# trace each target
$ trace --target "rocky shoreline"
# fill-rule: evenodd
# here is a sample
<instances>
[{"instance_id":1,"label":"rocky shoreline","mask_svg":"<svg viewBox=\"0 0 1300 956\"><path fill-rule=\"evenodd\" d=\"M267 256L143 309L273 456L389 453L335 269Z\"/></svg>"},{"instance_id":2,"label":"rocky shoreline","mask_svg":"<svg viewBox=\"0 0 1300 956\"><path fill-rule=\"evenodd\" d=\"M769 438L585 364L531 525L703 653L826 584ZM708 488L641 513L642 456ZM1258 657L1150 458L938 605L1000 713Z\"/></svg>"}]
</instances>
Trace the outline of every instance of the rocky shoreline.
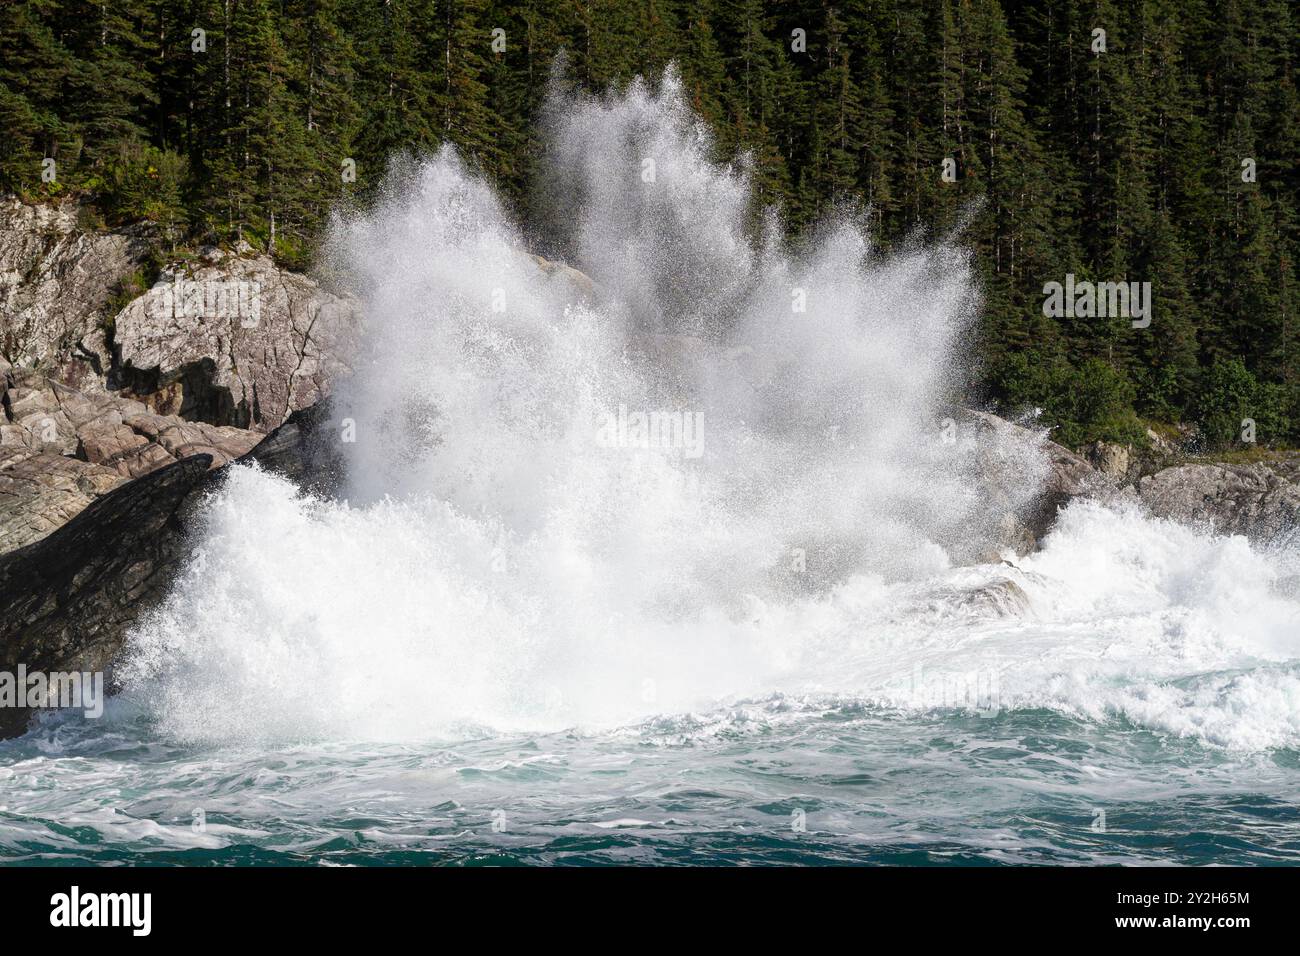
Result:
<instances>
[{"instance_id":1,"label":"rocky shoreline","mask_svg":"<svg viewBox=\"0 0 1300 956\"><path fill-rule=\"evenodd\" d=\"M190 552L196 511L231 462L257 462L318 493L331 493L341 472L335 445L319 438L331 430L328 395L360 333L357 303L248 251L206 250L199 260L169 264L153 288L124 302L119 294L141 270L148 248L142 227L106 233L80 230L76 203L40 207L0 199L0 649L0 670L107 670L135 620L159 603ZM997 519L994 527L976 530L971 562L1000 560L1007 551L1022 555L1036 549L1063 505L1078 497L1134 501L1154 515L1268 542L1295 535L1300 519L1300 456L1241 463L1187 460L1172 446L1139 456L1120 446L1098 444L1081 455L987 412L958 410L964 426L994 434L979 468ZM1027 456L1041 456L1047 469L1041 495L1025 505L1009 490ZM593 295L592 283L578 272L537 258L538 267L548 274L560 272L584 295ZM0 737L22 733L28 713L0 708Z\"/></svg>"},{"instance_id":2,"label":"rocky shoreline","mask_svg":"<svg viewBox=\"0 0 1300 956\"><path fill-rule=\"evenodd\" d=\"M0 557L0 671L15 672L20 662L30 671L109 671L133 623L159 604L191 553L198 508L223 476L210 454L200 452L131 480L99 498L50 535ZM335 489L340 468L332 443L318 440L327 412L327 403L296 413L237 462L252 463L290 478L305 489L326 495ZM21 734L30 716L25 709L0 708L0 738Z\"/></svg>"},{"instance_id":3,"label":"rocky shoreline","mask_svg":"<svg viewBox=\"0 0 1300 956\"><path fill-rule=\"evenodd\" d=\"M334 378L349 371L341 357L352 353L360 318L355 302L322 289L313 279L278 268L268 257L206 249L197 260L170 263L147 291L123 301L122 290L136 287L149 254L144 226L109 232L83 231L77 202L35 207L11 198L0 200L0 517L0 554L40 540L102 496L128 481L195 455L207 455L215 469L241 456L295 412L324 399Z\"/></svg>"}]
</instances>

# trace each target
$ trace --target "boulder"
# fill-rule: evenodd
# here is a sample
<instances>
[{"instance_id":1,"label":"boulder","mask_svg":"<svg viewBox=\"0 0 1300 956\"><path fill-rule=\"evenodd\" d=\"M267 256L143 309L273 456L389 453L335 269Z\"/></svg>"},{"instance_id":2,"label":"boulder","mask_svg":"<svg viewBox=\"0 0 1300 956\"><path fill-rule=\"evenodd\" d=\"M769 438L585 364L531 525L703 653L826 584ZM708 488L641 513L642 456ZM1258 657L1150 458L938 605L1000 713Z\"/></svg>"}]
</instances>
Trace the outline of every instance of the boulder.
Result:
<instances>
[{"instance_id":1,"label":"boulder","mask_svg":"<svg viewBox=\"0 0 1300 956\"><path fill-rule=\"evenodd\" d=\"M1125 480L1129 472L1132 458L1131 447L1098 440L1087 449L1087 459L1100 472L1118 481Z\"/></svg>"},{"instance_id":2,"label":"boulder","mask_svg":"<svg viewBox=\"0 0 1300 956\"><path fill-rule=\"evenodd\" d=\"M163 598L185 547L185 530L189 523L184 505L194 505L193 493L204 485L211 462L203 454L178 462L129 483L95 501L56 532L28 546L0 556L0 671L15 673L21 663L29 671L107 671L120 650L130 625ZM24 708L0 708L0 738L22 734L31 715Z\"/></svg>"},{"instance_id":3,"label":"boulder","mask_svg":"<svg viewBox=\"0 0 1300 956\"><path fill-rule=\"evenodd\" d=\"M1296 538L1300 524L1300 457L1247 464L1210 463L1190 463L1167 468L1141 479L1137 494L1152 514L1184 523L1205 524L1220 533L1240 534L1265 543Z\"/></svg>"},{"instance_id":4,"label":"boulder","mask_svg":"<svg viewBox=\"0 0 1300 956\"><path fill-rule=\"evenodd\" d=\"M1007 577L961 592L955 596L954 603L959 607L980 617L1003 618L1022 617L1028 615L1032 609L1032 604L1028 595L1017 582Z\"/></svg>"},{"instance_id":5,"label":"boulder","mask_svg":"<svg viewBox=\"0 0 1300 956\"><path fill-rule=\"evenodd\" d=\"M15 672L20 663L29 671L105 671L112 689L111 670L133 624L162 601L191 554L203 498L217 487L225 472L208 454L199 454L169 464L108 491L63 525L36 542L0 556L0 671ZM325 405L298 413L241 459L293 478L306 488L326 494L337 487L340 468L334 424ZM23 734L31 714L24 710L0 707L0 738ZM60 462L83 465L74 459L56 458Z\"/></svg>"},{"instance_id":6,"label":"boulder","mask_svg":"<svg viewBox=\"0 0 1300 956\"><path fill-rule=\"evenodd\" d=\"M550 260L536 254L529 254L529 258L534 261L545 275L552 281L558 281L564 284L579 302L589 302L596 297L597 291L594 283L586 274L563 263Z\"/></svg>"},{"instance_id":7,"label":"boulder","mask_svg":"<svg viewBox=\"0 0 1300 956\"><path fill-rule=\"evenodd\" d=\"M312 405L328 394L332 380L347 371L358 333L359 310L354 300L328 293L309 277L286 271L264 256L243 257L210 249L196 266L177 264L164 271L152 289L126 306L114 319L114 336L117 382L156 413L266 433L279 426L292 412Z\"/></svg>"},{"instance_id":8,"label":"boulder","mask_svg":"<svg viewBox=\"0 0 1300 956\"><path fill-rule=\"evenodd\" d=\"M324 497L335 497L342 492L345 475L345 463L340 442L341 424L329 400L292 414L286 422L259 442L249 453L238 460L245 463L255 462L265 470L283 475L305 491Z\"/></svg>"},{"instance_id":9,"label":"boulder","mask_svg":"<svg viewBox=\"0 0 1300 956\"><path fill-rule=\"evenodd\" d=\"M1048 439L1046 430L1028 428L983 411L961 410L956 413L962 424L975 430L975 472L973 476L986 499L986 526L972 529L971 544L981 549L970 558L975 563L997 562L1001 551L1009 549L1020 555L1032 552L1054 523L1059 509L1076 497L1108 497L1116 492L1115 482L1078 455Z\"/></svg>"}]
</instances>

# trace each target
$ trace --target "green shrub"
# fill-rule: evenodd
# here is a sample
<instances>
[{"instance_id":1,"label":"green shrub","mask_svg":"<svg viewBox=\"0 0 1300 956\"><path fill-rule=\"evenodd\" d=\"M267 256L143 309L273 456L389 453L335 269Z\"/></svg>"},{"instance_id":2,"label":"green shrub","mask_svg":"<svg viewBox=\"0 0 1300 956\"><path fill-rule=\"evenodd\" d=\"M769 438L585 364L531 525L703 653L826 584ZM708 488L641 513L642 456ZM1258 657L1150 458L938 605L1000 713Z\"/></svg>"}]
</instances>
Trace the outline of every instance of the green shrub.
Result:
<instances>
[{"instance_id":1,"label":"green shrub","mask_svg":"<svg viewBox=\"0 0 1300 956\"><path fill-rule=\"evenodd\" d=\"M1239 358L1221 358L1206 371L1196 402L1196 420L1208 443L1213 446L1222 447L1241 441L1244 420L1249 419L1255 422L1256 441L1268 441L1280 438L1285 431L1284 392L1281 386L1266 382L1260 383Z\"/></svg>"},{"instance_id":2,"label":"green shrub","mask_svg":"<svg viewBox=\"0 0 1300 956\"><path fill-rule=\"evenodd\" d=\"M177 227L185 221L186 213L182 197L182 191L188 168L185 158L176 153L133 141L121 142L113 157L106 165L96 183L101 200L113 218L119 221L148 220L167 227Z\"/></svg>"},{"instance_id":3,"label":"green shrub","mask_svg":"<svg viewBox=\"0 0 1300 956\"><path fill-rule=\"evenodd\" d=\"M1140 444L1145 442L1145 433L1133 409L1136 391L1125 375L1100 358L1089 358L1078 368L1067 371L1058 385L1056 410L1061 422L1057 439L1068 445L1078 445L1098 440Z\"/></svg>"},{"instance_id":4,"label":"green shrub","mask_svg":"<svg viewBox=\"0 0 1300 956\"><path fill-rule=\"evenodd\" d=\"M1053 439L1071 447L1099 440L1145 444L1145 432L1133 409L1136 390L1123 374L1101 359L1089 358L1076 368L1060 358L1049 358L1030 352L1008 356L991 377L995 389L1011 408L1041 408L1040 422L1054 428Z\"/></svg>"},{"instance_id":5,"label":"green shrub","mask_svg":"<svg viewBox=\"0 0 1300 956\"><path fill-rule=\"evenodd\" d=\"M1138 411L1145 416L1163 422L1176 422L1182 420L1185 403L1186 383L1181 379L1177 367L1170 365L1159 365L1151 367L1134 369L1134 375L1137 399L1136 404Z\"/></svg>"}]
</instances>

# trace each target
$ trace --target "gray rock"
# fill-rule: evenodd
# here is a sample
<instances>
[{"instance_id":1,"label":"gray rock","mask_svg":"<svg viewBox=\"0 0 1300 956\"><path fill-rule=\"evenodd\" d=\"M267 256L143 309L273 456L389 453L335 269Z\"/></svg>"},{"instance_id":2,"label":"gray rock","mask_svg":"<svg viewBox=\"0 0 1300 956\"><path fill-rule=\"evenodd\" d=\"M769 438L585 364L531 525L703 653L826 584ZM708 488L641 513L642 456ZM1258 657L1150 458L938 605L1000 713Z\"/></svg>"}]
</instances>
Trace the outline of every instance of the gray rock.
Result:
<instances>
[{"instance_id":1,"label":"gray rock","mask_svg":"<svg viewBox=\"0 0 1300 956\"><path fill-rule=\"evenodd\" d=\"M586 274L565 264L553 261L536 254L530 254L530 257L550 280L564 283L578 301L590 301L596 296L597 291L594 283Z\"/></svg>"},{"instance_id":2,"label":"gray rock","mask_svg":"<svg viewBox=\"0 0 1300 956\"><path fill-rule=\"evenodd\" d=\"M1126 446L1108 442L1099 441L1092 444L1087 450L1087 458L1101 473L1119 481L1125 480L1129 472L1131 463L1131 449Z\"/></svg>"},{"instance_id":3,"label":"gray rock","mask_svg":"<svg viewBox=\"0 0 1300 956\"><path fill-rule=\"evenodd\" d=\"M11 370L0 374L0 471L0 554L30 544L57 529L96 499L128 480L196 454L207 455L216 468L248 452L262 438L257 433L152 414L143 404L106 392L86 394L48 379L38 373Z\"/></svg>"},{"instance_id":4,"label":"gray rock","mask_svg":"<svg viewBox=\"0 0 1300 956\"><path fill-rule=\"evenodd\" d=\"M1185 523L1205 524L1220 533L1240 534L1261 542L1295 539L1300 521L1300 458L1248 464L1196 463L1170 467L1141 479L1137 494L1153 515Z\"/></svg>"},{"instance_id":5,"label":"gray rock","mask_svg":"<svg viewBox=\"0 0 1300 956\"><path fill-rule=\"evenodd\" d=\"M971 545L979 549L968 559L973 563L997 562L1000 551L1010 548L1020 556L1036 549L1041 538L1051 529L1059 509L1077 497L1107 497L1115 492L1115 482L1081 457L1046 438L1047 432L1018 425L987 412L961 410L958 414L963 424L976 429L976 471L973 477L984 494L987 508L983 527L972 528Z\"/></svg>"},{"instance_id":6,"label":"gray rock","mask_svg":"<svg viewBox=\"0 0 1300 956\"><path fill-rule=\"evenodd\" d=\"M123 483L126 479L114 471L83 461L54 454L47 454L22 446L0 447L0 553L20 548L44 537L71 519L97 498Z\"/></svg>"},{"instance_id":7,"label":"gray rock","mask_svg":"<svg viewBox=\"0 0 1300 956\"><path fill-rule=\"evenodd\" d=\"M310 406L328 394L332 380L346 372L359 332L359 309L353 300L332 295L307 277L281 269L268 257L209 256L195 268L173 265L149 292L129 303L117 316L113 327L119 382L158 413L267 433L285 421L292 412Z\"/></svg>"},{"instance_id":8,"label":"gray rock","mask_svg":"<svg viewBox=\"0 0 1300 956\"><path fill-rule=\"evenodd\" d=\"M980 616L1005 618L1024 616L1030 612L1032 605L1029 597L1022 587L1014 581L1007 578L969 589L959 594L954 602L959 606Z\"/></svg>"},{"instance_id":9,"label":"gray rock","mask_svg":"<svg viewBox=\"0 0 1300 956\"><path fill-rule=\"evenodd\" d=\"M77 202L31 205L9 196L0 200L0 352L6 365L57 370L61 378L80 384L105 372L109 358L102 332L105 310L122 281L137 269L149 249L145 231L140 228L92 233L79 229Z\"/></svg>"}]
</instances>

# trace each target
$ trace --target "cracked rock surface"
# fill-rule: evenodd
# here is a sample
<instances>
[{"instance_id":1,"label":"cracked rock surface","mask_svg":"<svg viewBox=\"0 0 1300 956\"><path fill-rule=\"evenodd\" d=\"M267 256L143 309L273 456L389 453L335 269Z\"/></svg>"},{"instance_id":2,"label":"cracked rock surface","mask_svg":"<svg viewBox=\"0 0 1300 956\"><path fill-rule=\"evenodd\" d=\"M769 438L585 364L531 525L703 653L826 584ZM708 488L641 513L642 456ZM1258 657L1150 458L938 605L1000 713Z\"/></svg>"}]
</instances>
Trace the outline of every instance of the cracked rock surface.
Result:
<instances>
[{"instance_id":1,"label":"cracked rock surface","mask_svg":"<svg viewBox=\"0 0 1300 956\"><path fill-rule=\"evenodd\" d=\"M58 369L62 378L98 376L106 371L110 359L102 329L106 310L121 282L138 268L148 249L145 230L136 227L110 232L84 231L78 227L78 204L72 200L50 205L31 205L12 197L0 197L0 355L6 365Z\"/></svg>"},{"instance_id":2,"label":"cracked rock surface","mask_svg":"<svg viewBox=\"0 0 1300 956\"><path fill-rule=\"evenodd\" d=\"M328 394L331 381L349 370L344 358L353 352L359 312L354 301L325 292L311 278L282 270L268 257L241 258L212 250L196 269L178 265L164 271L152 289L122 310L115 319L114 346L123 381L160 397L152 403L157 411L267 433L282 424L291 413L316 403Z\"/></svg>"},{"instance_id":3,"label":"cracked rock surface","mask_svg":"<svg viewBox=\"0 0 1300 956\"><path fill-rule=\"evenodd\" d=\"M1300 520L1300 458L1247 464L1211 463L1186 464L1168 468L1141 479L1138 490L1140 498L1154 515L1186 523L1211 525L1218 533L1244 535L1261 542L1271 542L1288 537L1295 538Z\"/></svg>"},{"instance_id":4,"label":"cracked rock surface","mask_svg":"<svg viewBox=\"0 0 1300 956\"><path fill-rule=\"evenodd\" d=\"M347 371L360 321L355 301L325 291L310 277L284 270L242 243L234 253L208 247L197 261L169 266L150 290L117 312L113 306L125 280L139 272L148 256L152 233L142 225L104 231L81 228L77 201L32 205L13 197L0 197L0 554L39 541L117 485L194 455L207 455L214 469L244 454L291 415L326 398L334 379Z\"/></svg>"},{"instance_id":5,"label":"cracked rock surface","mask_svg":"<svg viewBox=\"0 0 1300 956\"><path fill-rule=\"evenodd\" d=\"M128 480L194 455L208 455L216 468L248 452L263 436L251 431L194 422L150 412L143 403L105 392L87 394L35 373L12 370L0 371L0 384L3 388L0 421L0 554L42 539L101 496Z\"/></svg>"}]
</instances>

